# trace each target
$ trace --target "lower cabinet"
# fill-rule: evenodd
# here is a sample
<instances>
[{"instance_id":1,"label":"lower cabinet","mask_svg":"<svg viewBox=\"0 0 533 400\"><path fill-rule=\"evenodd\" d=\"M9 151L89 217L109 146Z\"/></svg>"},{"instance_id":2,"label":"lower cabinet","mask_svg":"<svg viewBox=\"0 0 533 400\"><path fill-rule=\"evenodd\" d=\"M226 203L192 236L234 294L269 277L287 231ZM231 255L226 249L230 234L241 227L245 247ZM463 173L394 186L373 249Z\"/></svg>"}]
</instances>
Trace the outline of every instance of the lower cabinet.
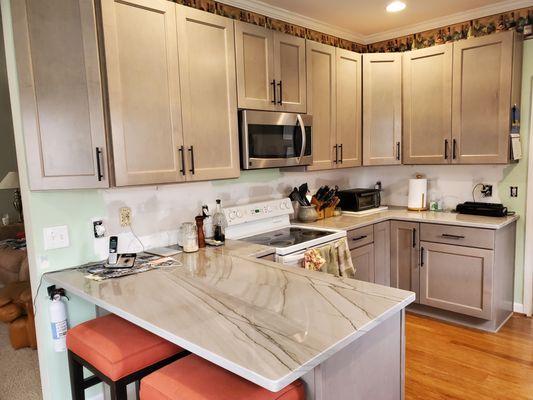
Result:
<instances>
[{"instance_id":1,"label":"lower cabinet","mask_svg":"<svg viewBox=\"0 0 533 400\"><path fill-rule=\"evenodd\" d=\"M463 314L485 319L491 319L492 289L492 281L494 261L494 252L490 250L438 243L422 242L420 244L421 259L420 264L420 303L426 305Z\"/></svg>"},{"instance_id":2,"label":"lower cabinet","mask_svg":"<svg viewBox=\"0 0 533 400\"><path fill-rule=\"evenodd\" d=\"M374 283L380 284L386 286L390 286L391 271L390 256L390 221L386 221L384 222L378 223L373 226L374 248Z\"/></svg>"},{"instance_id":3,"label":"lower cabinet","mask_svg":"<svg viewBox=\"0 0 533 400\"><path fill-rule=\"evenodd\" d=\"M355 269L356 267L355 279L364 281L369 282L374 282L375 276L374 249L374 244L369 244L364 246L356 248L351 251L351 256Z\"/></svg>"},{"instance_id":4,"label":"lower cabinet","mask_svg":"<svg viewBox=\"0 0 533 400\"><path fill-rule=\"evenodd\" d=\"M391 232L390 249L390 286L415 292L416 296L415 302L420 302L419 295L419 270L418 266L419 262L419 223L406 222L400 221L391 221L390 232Z\"/></svg>"}]
</instances>

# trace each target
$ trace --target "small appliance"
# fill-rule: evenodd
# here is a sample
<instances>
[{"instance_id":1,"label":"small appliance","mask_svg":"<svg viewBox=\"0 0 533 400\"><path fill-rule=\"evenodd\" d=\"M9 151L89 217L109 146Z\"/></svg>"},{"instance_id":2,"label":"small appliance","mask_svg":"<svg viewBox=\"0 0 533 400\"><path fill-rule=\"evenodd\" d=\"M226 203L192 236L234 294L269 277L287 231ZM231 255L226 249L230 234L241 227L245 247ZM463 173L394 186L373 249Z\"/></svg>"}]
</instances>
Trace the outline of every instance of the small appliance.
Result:
<instances>
[{"instance_id":1,"label":"small appliance","mask_svg":"<svg viewBox=\"0 0 533 400\"><path fill-rule=\"evenodd\" d=\"M380 190L371 188L354 188L356 189L340 190L336 194L340 201L339 205L343 211L358 212L380 207L381 201Z\"/></svg>"},{"instance_id":2,"label":"small appliance","mask_svg":"<svg viewBox=\"0 0 533 400\"><path fill-rule=\"evenodd\" d=\"M225 208L223 211L227 222L226 233L226 239L237 239L248 242L272 247L275 252L275 261L287 265L299 265L307 249L323 246L328 243L334 242L346 236L346 232L341 230L321 228L314 228L303 225L290 224L289 215L294 212L290 198L274 200Z\"/></svg>"},{"instance_id":3,"label":"small appliance","mask_svg":"<svg viewBox=\"0 0 533 400\"><path fill-rule=\"evenodd\" d=\"M310 165L313 161L312 152L312 116L304 114L242 110L239 115L241 138L240 144L241 148L241 163L242 169L255 169Z\"/></svg>"},{"instance_id":4,"label":"small appliance","mask_svg":"<svg viewBox=\"0 0 533 400\"><path fill-rule=\"evenodd\" d=\"M456 211L461 214L466 214L487 216L498 217L506 217L509 213L507 208L501 204L497 203L466 202L456 206Z\"/></svg>"}]
</instances>

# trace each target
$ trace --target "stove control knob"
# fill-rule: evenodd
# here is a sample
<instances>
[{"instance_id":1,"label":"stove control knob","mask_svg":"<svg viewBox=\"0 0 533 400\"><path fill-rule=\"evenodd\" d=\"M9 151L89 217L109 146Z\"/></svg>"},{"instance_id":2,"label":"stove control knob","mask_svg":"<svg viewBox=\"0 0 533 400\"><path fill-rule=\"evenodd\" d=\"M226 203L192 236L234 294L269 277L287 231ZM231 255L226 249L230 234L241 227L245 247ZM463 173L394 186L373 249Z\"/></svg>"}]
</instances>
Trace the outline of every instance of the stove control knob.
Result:
<instances>
[{"instance_id":1,"label":"stove control knob","mask_svg":"<svg viewBox=\"0 0 533 400\"><path fill-rule=\"evenodd\" d=\"M243 216L241 211L237 211L236 214L237 218L242 218Z\"/></svg>"},{"instance_id":2,"label":"stove control knob","mask_svg":"<svg viewBox=\"0 0 533 400\"><path fill-rule=\"evenodd\" d=\"M272 207L271 206L267 206L267 208L266 206L267 212L272 212Z\"/></svg>"},{"instance_id":3,"label":"stove control knob","mask_svg":"<svg viewBox=\"0 0 533 400\"><path fill-rule=\"evenodd\" d=\"M229 214L229 219L231 220L235 219L236 215L236 213L233 209L233 211L230 211Z\"/></svg>"}]
</instances>

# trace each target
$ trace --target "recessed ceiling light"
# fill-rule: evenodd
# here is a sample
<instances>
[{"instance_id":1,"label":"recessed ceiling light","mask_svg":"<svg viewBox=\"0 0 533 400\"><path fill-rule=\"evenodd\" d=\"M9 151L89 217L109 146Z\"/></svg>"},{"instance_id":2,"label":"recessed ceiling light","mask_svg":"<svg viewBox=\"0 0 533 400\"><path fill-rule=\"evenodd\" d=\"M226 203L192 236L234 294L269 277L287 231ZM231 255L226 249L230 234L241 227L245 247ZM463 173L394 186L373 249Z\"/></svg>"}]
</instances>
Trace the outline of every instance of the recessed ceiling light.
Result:
<instances>
[{"instance_id":1,"label":"recessed ceiling light","mask_svg":"<svg viewBox=\"0 0 533 400\"><path fill-rule=\"evenodd\" d=\"M398 12L404 10L406 6L406 4L401 1L394 1L387 5L386 10L388 12Z\"/></svg>"}]
</instances>

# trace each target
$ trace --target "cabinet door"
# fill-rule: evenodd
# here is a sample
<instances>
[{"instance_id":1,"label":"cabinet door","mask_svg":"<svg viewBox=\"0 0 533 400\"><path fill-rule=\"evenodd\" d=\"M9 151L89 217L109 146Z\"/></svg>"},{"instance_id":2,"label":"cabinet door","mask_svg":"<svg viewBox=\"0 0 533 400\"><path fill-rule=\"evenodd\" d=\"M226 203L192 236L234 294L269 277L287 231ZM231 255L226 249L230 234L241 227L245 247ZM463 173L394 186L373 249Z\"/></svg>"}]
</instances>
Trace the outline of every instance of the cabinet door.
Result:
<instances>
[{"instance_id":1,"label":"cabinet door","mask_svg":"<svg viewBox=\"0 0 533 400\"><path fill-rule=\"evenodd\" d=\"M28 156L29 185L32 190L89 188L102 188L110 186L107 168L107 155L95 13L94 5L91 1L59 0L53 2L38 0L19 0L12 2L14 36L21 101L25 145Z\"/></svg>"},{"instance_id":2,"label":"cabinet door","mask_svg":"<svg viewBox=\"0 0 533 400\"><path fill-rule=\"evenodd\" d=\"M282 111L292 112L305 113L307 105L306 98L306 56L305 39L290 35L274 32L274 57L276 82L278 91L277 95L278 109Z\"/></svg>"},{"instance_id":3,"label":"cabinet door","mask_svg":"<svg viewBox=\"0 0 533 400\"><path fill-rule=\"evenodd\" d=\"M421 242L420 291L420 303L438 308L485 319L491 319L493 256L493 251L481 249L427 242Z\"/></svg>"},{"instance_id":4,"label":"cabinet door","mask_svg":"<svg viewBox=\"0 0 533 400\"><path fill-rule=\"evenodd\" d=\"M351 254L352 262L356 270L355 275L355 279L364 281L369 282L374 282L374 244L370 244L368 245L351 250Z\"/></svg>"},{"instance_id":5,"label":"cabinet door","mask_svg":"<svg viewBox=\"0 0 533 400\"><path fill-rule=\"evenodd\" d=\"M402 117L401 91L402 87L401 65L402 55L398 53L378 53L374 54L363 54L363 75L365 80L363 87L363 165L388 165L401 164L401 139Z\"/></svg>"},{"instance_id":6,"label":"cabinet door","mask_svg":"<svg viewBox=\"0 0 533 400\"><path fill-rule=\"evenodd\" d=\"M451 43L403 53L403 164L448 164L451 160L450 146L451 142L451 111L452 81L452 45Z\"/></svg>"},{"instance_id":7,"label":"cabinet door","mask_svg":"<svg viewBox=\"0 0 533 400\"><path fill-rule=\"evenodd\" d=\"M184 179L184 174L180 171L181 161L179 155L179 150L183 144L179 94L178 64L176 34L175 5L165 0L103 0L102 5L104 40L106 56L113 155L116 182L117 186L176 182Z\"/></svg>"},{"instance_id":8,"label":"cabinet door","mask_svg":"<svg viewBox=\"0 0 533 400\"><path fill-rule=\"evenodd\" d=\"M274 79L274 62L273 58L274 50L273 42L274 34L272 30L252 24L246 23L239 21L235 21L235 44L238 99L238 108L247 109L272 110L276 108L274 97L276 90Z\"/></svg>"},{"instance_id":9,"label":"cabinet door","mask_svg":"<svg viewBox=\"0 0 533 400\"><path fill-rule=\"evenodd\" d=\"M390 232L390 220L373 225L374 235L373 233L374 241L374 282L381 285L390 286L391 271L390 256L391 255L390 248L390 241L391 237Z\"/></svg>"},{"instance_id":10,"label":"cabinet door","mask_svg":"<svg viewBox=\"0 0 533 400\"><path fill-rule=\"evenodd\" d=\"M391 221L391 269L390 286L415 292L417 295L415 302L419 303L419 270L418 266L419 262L419 224L415 223L396 221Z\"/></svg>"},{"instance_id":11,"label":"cabinet door","mask_svg":"<svg viewBox=\"0 0 533 400\"><path fill-rule=\"evenodd\" d=\"M187 148L189 176L189 180L207 180L239 177L240 173L238 139L234 36L232 20L216 15L184 6L177 6L178 43L180 64L181 94L183 99L187 99L182 105L184 140Z\"/></svg>"},{"instance_id":12,"label":"cabinet door","mask_svg":"<svg viewBox=\"0 0 533 400\"><path fill-rule=\"evenodd\" d=\"M453 120L452 124L455 153L454 163L469 164L500 163L507 163L509 159L510 104L512 75L513 49L513 31L509 31L461 41L454 43L453 68Z\"/></svg>"},{"instance_id":13,"label":"cabinet door","mask_svg":"<svg viewBox=\"0 0 533 400\"><path fill-rule=\"evenodd\" d=\"M337 160L334 147L336 144L336 120L335 116L336 104L336 88L335 47L311 41L307 41L307 58L308 114L312 115L313 119L313 141L312 145L313 157L313 164L307 168L313 170L329 169L333 168Z\"/></svg>"},{"instance_id":14,"label":"cabinet door","mask_svg":"<svg viewBox=\"0 0 533 400\"><path fill-rule=\"evenodd\" d=\"M336 138L336 143L339 147L339 161L336 167L351 167L360 166L362 162L362 147L361 94L361 71L361 54L338 48L336 50L336 95L337 99L336 104Z\"/></svg>"}]
</instances>

